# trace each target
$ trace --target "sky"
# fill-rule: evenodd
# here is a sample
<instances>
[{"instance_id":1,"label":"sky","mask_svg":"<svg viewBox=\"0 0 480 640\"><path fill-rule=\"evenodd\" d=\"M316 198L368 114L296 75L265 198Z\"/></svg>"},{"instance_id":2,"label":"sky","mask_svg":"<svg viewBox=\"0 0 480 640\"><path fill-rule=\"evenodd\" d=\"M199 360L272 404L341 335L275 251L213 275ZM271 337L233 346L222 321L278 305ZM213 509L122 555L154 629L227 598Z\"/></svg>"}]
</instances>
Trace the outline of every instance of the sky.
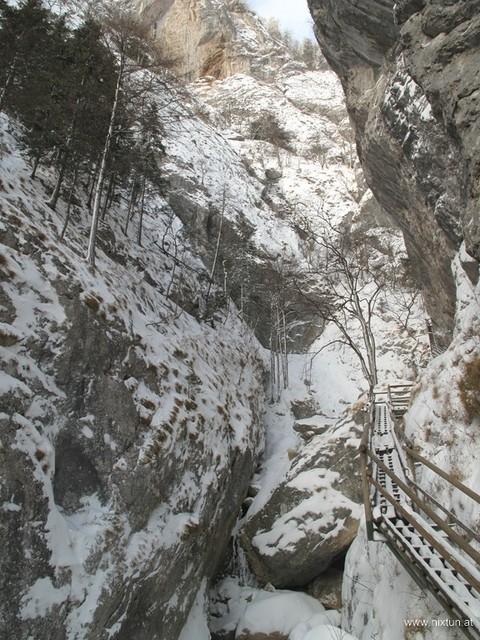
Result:
<instances>
[{"instance_id":1,"label":"sky","mask_svg":"<svg viewBox=\"0 0 480 640\"><path fill-rule=\"evenodd\" d=\"M288 28L297 39L301 40L306 37L313 38L312 25L312 19L307 6L307 0L248 0L249 5L260 15L267 18L272 17L276 17L284 28Z\"/></svg>"}]
</instances>

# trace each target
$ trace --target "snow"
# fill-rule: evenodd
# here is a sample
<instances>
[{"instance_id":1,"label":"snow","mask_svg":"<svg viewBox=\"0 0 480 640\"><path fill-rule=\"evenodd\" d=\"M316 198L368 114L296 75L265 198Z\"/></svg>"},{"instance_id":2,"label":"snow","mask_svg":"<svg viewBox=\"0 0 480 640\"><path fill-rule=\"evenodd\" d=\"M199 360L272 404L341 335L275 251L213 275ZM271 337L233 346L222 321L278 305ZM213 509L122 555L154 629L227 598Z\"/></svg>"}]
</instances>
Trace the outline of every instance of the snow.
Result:
<instances>
[{"instance_id":1,"label":"snow","mask_svg":"<svg viewBox=\"0 0 480 640\"><path fill-rule=\"evenodd\" d=\"M187 619L187 621L180 635L178 640L210 640L211 636L208 626L206 615L206 581L204 581L194 603Z\"/></svg>"},{"instance_id":2,"label":"snow","mask_svg":"<svg viewBox=\"0 0 480 640\"><path fill-rule=\"evenodd\" d=\"M331 627L339 627L341 623L341 614L339 611L331 610L316 615L306 621L301 623L294 628L290 634L289 640L304 640L307 634L311 631L317 628L328 624Z\"/></svg>"},{"instance_id":3,"label":"snow","mask_svg":"<svg viewBox=\"0 0 480 640\"><path fill-rule=\"evenodd\" d=\"M332 71L308 71L300 65L285 64L280 50L281 63L267 83L262 75L239 73L223 80L202 80L190 88L195 97L171 87L157 96L166 127L166 158L161 169L174 194L183 196L176 211L166 198L158 198L146 214L143 250L118 230L124 211L120 205L110 221L121 265L99 249L97 274L91 274L83 261L89 219L82 206L63 245L57 241L66 210L61 202L57 214L44 206L52 173L41 168L39 181L32 182L5 115L0 114L2 142L6 151L0 157L0 176L7 189L0 194L3 214L18 217L18 246L0 248L12 275L1 284L14 310L14 321L0 324L0 331L14 344L0 348L0 359L10 365L0 376L0 393L23 399L26 412L11 416L17 428L15 446L33 468L33 478L47 504L44 538L53 576L36 579L23 595L21 617L32 620L65 605L68 640L83 638L103 598L120 579L130 588L147 573L163 574L162 552L174 556L185 534L201 525L203 507L231 462L232 451L263 452L262 466L252 482L259 490L246 517L256 514L283 480L310 494L298 507L282 515L271 530L258 534L253 543L266 554L277 553L318 529L332 525L331 536L344 522L331 520L331 509L345 507L358 519L362 509L332 487L340 478L334 470L319 468L294 475L291 459L300 453L306 460L334 440L357 448L360 431L353 425L349 408L365 394L366 386L353 353L334 343L340 336L333 324L303 353L290 355L290 388L265 409L265 443L258 426L265 353L232 305L223 325L212 328L192 317L161 292L169 288L173 262L158 251L156 240L177 231L186 268L182 275L183 296L195 300L202 285L194 272L207 273L186 235L186 228L201 222L201 215L225 204L225 218L234 225L250 224L253 244L259 256L288 258L300 265L307 264L309 250L292 228L292 214L307 215L321 232L318 213L326 213L333 223L358 218L371 195L362 182L340 83ZM93 414L79 419L78 430L89 446L103 442L105 454L114 458L111 470L123 477L149 462L158 437L165 435L162 454L180 469L178 485L135 531L113 496L106 503L97 495L86 496L74 514L63 513L54 500L55 438L67 420L60 409L65 398L50 367L37 362L27 345L47 340L54 360L71 325L58 289L79 286L81 302L95 296L107 321L138 340L133 354L148 366L164 368L161 391L132 375L123 382L145 427L126 452L114 434L100 429ZM406 422L406 436L444 468L461 470L470 486L480 490L478 424L466 425L454 384L460 374L459 362L478 353L479 290L468 283L458 259L455 266L460 296L456 338L449 352L430 364ZM416 602L424 599L385 547L367 545L362 529L348 556L345 574L343 626L361 639L404 640L403 616L414 615ZM316 600L298 592L262 591L227 580L222 585L229 598L228 613L222 608L221 625L229 631L290 634L290 640L356 639L340 629L339 614L326 612ZM374 324L379 346L379 372L384 380L413 379L425 360L428 339L422 334L423 310L415 304L411 331L401 329L397 318L402 302L390 291ZM237 46L248 57L275 54L276 46L254 16L245 23L235 14ZM292 136L291 150L282 150L267 142L251 139L250 124L264 113L277 119ZM209 640L206 616L206 582L202 583L179 640ZM413 115L428 125L432 107L411 77L398 76L389 88L411 102ZM311 401L317 414L301 423L325 426L306 446L294 430L293 403ZM192 468L179 436L181 423L215 463L208 471ZM447 503L473 525L478 524L478 512L461 498L435 486ZM405 250L399 233L381 228L372 232L381 240L388 237L396 248L395 260L400 261ZM8 517L16 517L24 508L13 494L0 508ZM176 424L169 433L165 428L177 400L181 401ZM281 175L273 185L266 180L266 170L275 169ZM112 638L121 630L121 618L105 631ZM231 429L227 434L218 407L225 409ZM194 398L198 408L192 413L185 405ZM447 405L456 420L441 417ZM181 604L174 594L169 605L178 610ZM116 530L115 554L108 537ZM427 472L422 479L431 487L434 481ZM47 472L34 455L40 450ZM407 116L405 142L412 133ZM424 611L438 611L429 601ZM41 230L47 240L35 242ZM202 380L198 388L189 380Z\"/></svg>"},{"instance_id":4,"label":"snow","mask_svg":"<svg viewBox=\"0 0 480 640\"><path fill-rule=\"evenodd\" d=\"M458 474L461 480L479 493L480 487L478 434L479 418L468 424L459 396L458 381L462 374L464 362L480 354L479 327L480 310L479 285L473 285L462 267L462 261L470 260L462 246L452 266L457 288L457 308L453 341L445 353L433 359L421 373L413 394L412 404L405 417L405 438L407 443L445 471ZM344 608L342 627L357 634L360 640L369 640L373 635L382 640L404 640L405 620L425 620L427 625L421 629L424 640L455 640L462 637L459 631L445 626L433 626L432 620L445 620L446 614L431 595L417 587L386 546L378 543L367 543L363 525L347 556L343 589ZM474 528L479 526L478 505L455 489L426 468L417 469L417 481L464 522Z\"/></svg>"},{"instance_id":5,"label":"snow","mask_svg":"<svg viewBox=\"0 0 480 640\"><path fill-rule=\"evenodd\" d=\"M55 588L52 583L51 578L39 578L32 586L28 592L23 598L23 605L20 614L23 620L33 619L39 617L44 617L54 606L59 605L69 596L69 589L67 585L61 588Z\"/></svg>"},{"instance_id":6,"label":"snow","mask_svg":"<svg viewBox=\"0 0 480 640\"><path fill-rule=\"evenodd\" d=\"M272 556L295 547L299 541L321 531L329 531L322 536L323 540L336 537L344 528L346 518L339 518L335 515L337 510L346 510L352 518L359 518L362 510L360 506L350 500L339 491L333 488L335 481L339 479L339 474L321 468L303 472L291 479L289 485L294 488L311 494L292 509L276 519L271 529L263 531L255 536L252 541L261 554L265 556Z\"/></svg>"},{"instance_id":7,"label":"snow","mask_svg":"<svg viewBox=\"0 0 480 640\"><path fill-rule=\"evenodd\" d=\"M206 500L231 462L231 450L256 452L262 447L259 426L263 368L258 342L232 308L224 323L214 328L191 317L163 295L171 280L171 261L159 252L154 242L163 235L173 213L161 199L145 217L145 248L138 248L132 238L127 241L119 229L124 210L120 207L110 222L116 239L116 252L124 256L124 265L111 259L99 249L96 274L91 273L84 262L88 224L87 207L77 209L64 244L57 241L66 211L62 200L56 213L45 206L47 192L43 185L53 182L51 173L41 168L37 182L30 181L29 168L20 154L13 135L16 125L0 114L3 151L0 160L0 173L5 189L0 195L5 220L15 226L16 246L0 246L11 276L2 281L3 290L11 303L14 319L0 328L15 343L0 349L2 365L0 392L21 398L24 413L7 416L16 427L14 446L26 469L32 469L31 483L45 502L46 515L41 536L53 577L43 576L24 591L21 614L26 619L50 615L60 606L65 606L66 639L84 638L100 604L120 580L130 589L149 572L163 573L160 550L174 554L185 530L199 525ZM165 443L165 456L180 468L187 467L168 503L151 513L148 523L133 534L129 518L116 497L106 502L97 495L85 496L79 509L68 515L54 502L55 438L72 417L64 413L65 393L55 381L55 358L61 355L71 325L58 290L81 291L80 301L94 295L105 318L107 335L119 331L136 337L135 357L163 375L161 397L144 381L132 377L124 384L147 427L140 429L125 455L113 423L110 430L101 430L97 415L79 417L74 427L87 448L103 446L107 466L112 459L112 469L121 479L148 460L150 448L162 430L175 398L183 402L176 428L184 421L213 465L209 472L188 468L188 450L181 446L181 439L175 430ZM192 297L200 286L195 271L204 272L204 267L185 239L181 238L182 259L192 269L177 273ZM14 518L25 509L17 494L2 502L2 513ZM41 363L30 346L48 344L49 351ZM228 433L219 406L232 418ZM122 623L118 619L107 631L112 638ZM143 278L147 269L155 281L153 285ZM197 409L187 409L194 395ZM92 388L92 380L85 390L87 398ZM179 504L185 505L185 511L178 514Z\"/></svg>"},{"instance_id":8,"label":"snow","mask_svg":"<svg viewBox=\"0 0 480 640\"><path fill-rule=\"evenodd\" d=\"M406 434L409 443L423 455L448 473L452 473L473 490L480 493L480 470L478 464L480 453L477 436L480 419L476 418L469 423L462 404L458 384L463 374L464 363L480 356L480 287L473 285L462 267L462 260L469 261L463 246L452 264L457 287L457 307L453 340L447 351L433 360L423 374L414 390L414 401L405 418ZM421 483L424 488L435 495L440 502L452 510L466 524L475 528L479 526L478 505L427 469L422 468Z\"/></svg>"},{"instance_id":9,"label":"snow","mask_svg":"<svg viewBox=\"0 0 480 640\"><path fill-rule=\"evenodd\" d=\"M303 638L303 640L358 640L353 636L343 631L340 628L329 625L321 625L315 627L306 634Z\"/></svg>"},{"instance_id":10,"label":"snow","mask_svg":"<svg viewBox=\"0 0 480 640\"><path fill-rule=\"evenodd\" d=\"M237 627L236 637L240 637L242 633L253 635L262 633L267 634L276 632L280 634L289 635L292 630L301 622L309 619L314 615L323 611L323 607L318 601L311 597L301 593L285 591L275 591L271 593L266 592L257 594L252 603L248 605Z\"/></svg>"}]
</instances>

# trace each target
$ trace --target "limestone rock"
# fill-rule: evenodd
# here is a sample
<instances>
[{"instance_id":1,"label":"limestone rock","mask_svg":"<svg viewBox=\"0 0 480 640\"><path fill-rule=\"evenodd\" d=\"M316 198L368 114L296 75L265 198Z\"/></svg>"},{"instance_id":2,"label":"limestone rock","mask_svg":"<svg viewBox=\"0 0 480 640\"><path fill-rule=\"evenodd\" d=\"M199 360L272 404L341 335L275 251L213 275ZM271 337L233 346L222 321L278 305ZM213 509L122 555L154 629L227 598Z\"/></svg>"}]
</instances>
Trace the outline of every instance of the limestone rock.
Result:
<instances>
[{"instance_id":1,"label":"limestone rock","mask_svg":"<svg viewBox=\"0 0 480 640\"><path fill-rule=\"evenodd\" d=\"M383 1L371 0L355 3L344 0L309 0L319 42L328 60L341 79L345 90L349 112L356 128L357 145L368 183L380 204L403 231L408 251L418 279L422 285L430 314L439 331L449 335L453 325L455 294L451 272L451 259L463 238L471 255L480 260L480 225L478 212L480 151L480 73L480 29L479 2L423 0Z\"/></svg>"},{"instance_id":2,"label":"limestone rock","mask_svg":"<svg viewBox=\"0 0 480 640\"><path fill-rule=\"evenodd\" d=\"M318 600L327 610L340 610L342 607L342 593L343 571L335 568L330 568L324 573L309 584L306 590L310 595Z\"/></svg>"},{"instance_id":3,"label":"limestone rock","mask_svg":"<svg viewBox=\"0 0 480 640\"><path fill-rule=\"evenodd\" d=\"M361 513L361 484L357 461L358 428L348 420L331 427L324 434L313 437L308 446L300 452L287 476L286 480L277 487L265 505L248 519L241 532L241 542L246 552L249 564L259 580L271 583L277 587L297 587L309 584L330 566L334 560L346 551L356 535Z\"/></svg>"},{"instance_id":4,"label":"limestone rock","mask_svg":"<svg viewBox=\"0 0 480 640\"><path fill-rule=\"evenodd\" d=\"M165 293L168 288L191 299L200 286L201 263L182 240L182 268L189 262L197 268L182 272L182 288L172 282L171 263L152 241L146 249L129 242L128 252L118 226L101 231L95 276L85 268L83 243L87 208L79 208L63 244L57 241L62 217L47 207L43 181L34 181L9 129L17 126L2 114L0 172L3 177L15 156L15 170L0 194L3 215L0 230L0 291L0 546L8 552L0 554L0 637L18 640L80 639L85 640L177 640L201 583L215 574L224 560L229 538L256 466L261 444L261 414L263 407L263 366L231 313L232 327L202 323L184 310L180 315ZM167 219L159 212L144 219L152 237L160 237Z\"/></svg>"},{"instance_id":5,"label":"limestone rock","mask_svg":"<svg viewBox=\"0 0 480 640\"><path fill-rule=\"evenodd\" d=\"M178 74L193 80L200 77L223 78L236 73L255 73L262 77L268 74L270 65L288 61L288 55L284 47L279 43L273 43L267 32L255 14L246 8L244 3L233 0L140 0L139 5L141 11L152 26L153 35L157 39L163 55L173 66Z\"/></svg>"}]
</instances>

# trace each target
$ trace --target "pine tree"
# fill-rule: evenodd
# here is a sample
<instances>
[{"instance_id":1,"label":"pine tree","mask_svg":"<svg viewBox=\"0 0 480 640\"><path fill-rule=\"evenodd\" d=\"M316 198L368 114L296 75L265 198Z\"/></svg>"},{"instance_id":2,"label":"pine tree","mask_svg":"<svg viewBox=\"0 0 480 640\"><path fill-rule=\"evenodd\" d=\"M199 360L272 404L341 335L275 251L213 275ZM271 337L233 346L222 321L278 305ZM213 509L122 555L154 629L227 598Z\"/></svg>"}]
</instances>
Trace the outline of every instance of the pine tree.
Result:
<instances>
[{"instance_id":1,"label":"pine tree","mask_svg":"<svg viewBox=\"0 0 480 640\"><path fill-rule=\"evenodd\" d=\"M44 52L44 45L48 45L47 39L49 14L40 0L25 0L17 6L12 6L3 0L0 4L0 75L1 79L0 100L0 110L5 110L7 103L12 103L11 96L17 84L22 87L29 75L30 70L38 55L42 56Z\"/></svg>"},{"instance_id":2,"label":"pine tree","mask_svg":"<svg viewBox=\"0 0 480 640\"><path fill-rule=\"evenodd\" d=\"M65 115L65 129L62 133L57 178L49 203L51 207L55 209L64 179L68 171L75 172L78 163L98 156L100 152L98 140L102 138L106 129L107 116L105 106L112 101L115 70L114 59L109 51L100 41L102 31L100 25L89 17L73 34L69 41L69 62L67 111Z\"/></svg>"},{"instance_id":3,"label":"pine tree","mask_svg":"<svg viewBox=\"0 0 480 640\"><path fill-rule=\"evenodd\" d=\"M113 101L111 105L108 130L104 139L99 168L94 194L91 225L87 253L87 260L91 269L95 269L96 239L101 210L102 196L112 152L115 144L121 140L120 133L123 127L118 128L119 118L122 111L122 102L125 98L125 90L129 78L145 66L148 55L148 49L146 45L147 30L138 20L137 16L131 12L129 3L125 2L107 3L103 7L105 12L104 19L108 41L114 46L117 59L116 83Z\"/></svg>"},{"instance_id":4,"label":"pine tree","mask_svg":"<svg viewBox=\"0 0 480 640\"><path fill-rule=\"evenodd\" d=\"M302 49L302 58L308 69L314 70L317 66L317 48L310 38L305 38L303 42Z\"/></svg>"}]
</instances>

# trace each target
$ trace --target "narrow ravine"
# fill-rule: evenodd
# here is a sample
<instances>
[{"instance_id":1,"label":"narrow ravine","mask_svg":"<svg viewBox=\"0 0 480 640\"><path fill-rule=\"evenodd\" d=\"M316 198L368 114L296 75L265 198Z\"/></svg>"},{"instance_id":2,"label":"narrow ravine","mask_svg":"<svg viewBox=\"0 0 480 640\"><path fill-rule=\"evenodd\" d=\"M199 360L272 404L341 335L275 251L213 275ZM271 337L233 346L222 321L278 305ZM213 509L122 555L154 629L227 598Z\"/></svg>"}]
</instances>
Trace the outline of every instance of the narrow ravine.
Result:
<instances>
[{"instance_id":1,"label":"narrow ravine","mask_svg":"<svg viewBox=\"0 0 480 640\"><path fill-rule=\"evenodd\" d=\"M365 435L375 431L374 397L394 385L408 384L409 395L394 426L395 451L412 450L476 495L479 491L480 335L478 184L479 62L477 2L391 1L308 0L314 28L306 39L278 3L269 21L256 15L254 0L99 0L93 9L88 1L0 0L0 610L0 637L21 640L459 640L461 634L428 585L418 586L385 541L372 541L371 527L399 526L409 541L417 534L385 515L364 523L376 494L364 503ZM418 478L420 486L467 527L474 558L480 533L479 504L442 481L427 464ZM383 444L370 440L370 454L384 456ZM468 597L468 611L476 612L476 593Z\"/></svg>"}]
</instances>

